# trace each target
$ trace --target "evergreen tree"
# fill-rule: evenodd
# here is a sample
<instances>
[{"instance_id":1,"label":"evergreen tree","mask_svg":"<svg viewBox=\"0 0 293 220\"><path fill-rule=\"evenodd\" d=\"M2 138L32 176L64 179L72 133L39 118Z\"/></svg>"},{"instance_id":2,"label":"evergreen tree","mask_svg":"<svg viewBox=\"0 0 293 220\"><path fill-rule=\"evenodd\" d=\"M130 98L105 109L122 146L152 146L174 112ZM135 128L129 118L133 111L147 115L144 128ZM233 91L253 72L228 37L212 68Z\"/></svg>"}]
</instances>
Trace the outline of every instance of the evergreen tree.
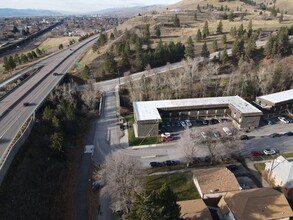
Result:
<instances>
[{"instance_id":1,"label":"evergreen tree","mask_svg":"<svg viewBox=\"0 0 293 220\"><path fill-rule=\"evenodd\" d=\"M196 42L200 42L202 40L202 36L201 31L199 28L196 35Z\"/></svg>"},{"instance_id":2,"label":"evergreen tree","mask_svg":"<svg viewBox=\"0 0 293 220\"><path fill-rule=\"evenodd\" d=\"M110 35L110 39L112 42L115 38L114 34L112 32Z\"/></svg>"},{"instance_id":3,"label":"evergreen tree","mask_svg":"<svg viewBox=\"0 0 293 220\"><path fill-rule=\"evenodd\" d=\"M244 56L244 60L249 61L252 57L254 53L256 45L255 46L255 41L253 37L254 36L251 36L245 46Z\"/></svg>"},{"instance_id":4,"label":"evergreen tree","mask_svg":"<svg viewBox=\"0 0 293 220\"><path fill-rule=\"evenodd\" d=\"M129 57L131 55L130 46L128 42L126 42L124 46L124 51L123 52Z\"/></svg>"},{"instance_id":5,"label":"evergreen tree","mask_svg":"<svg viewBox=\"0 0 293 220\"><path fill-rule=\"evenodd\" d=\"M227 37L225 33L223 36L222 34L222 43L225 45L227 42Z\"/></svg>"},{"instance_id":6,"label":"evergreen tree","mask_svg":"<svg viewBox=\"0 0 293 220\"><path fill-rule=\"evenodd\" d=\"M54 115L54 113L52 109L48 106L46 106L44 110L42 115L42 119L49 122L53 120L52 119Z\"/></svg>"},{"instance_id":7,"label":"evergreen tree","mask_svg":"<svg viewBox=\"0 0 293 220\"><path fill-rule=\"evenodd\" d=\"M187 44L185 48L185 58L194 58L195 56L194 48L194 44L192 39L190 35L187 41Z\"/></svg>"},{"instance_id":8,"label":"evergreen tree","mask_svg":"<svg viewBox=\"0 0 293 220\"><path fill-rule=\"evenodd\" d=\"M63 44L59 44L58 48L60 49L58 50L62 50L63 48Z\"/></svg>"},{"instance_id":9,"label":"evergreen tree","mask_svg":"<svg viewBox=\"0 0 293 220\"><path fill-rule=\"evenodd\" d=\"M130 65L129 58L129 57L126 52L123 52L122 55L122 66L126 68L127 69L128 69Z\"/></svg>"},{"instance_id":10,"label":"evergreen tree","mask_svg":"<svg viewBox=\"0 0 293 220\"><path fill-rule=\"evenodd\" d=\"M27 55L23 54L21 54L21 59L22 63L27 63L28 62L28 58Z\"/></svg>"},{"instance_id":11,"label":"evergreen tree","mask_svg":"<svg viewBox=\"0 0 293 220\"><path fill-rule=\"evenodd\" d=\"M243 36L245 32L243 25L244 24L241 24L238 29L237 32L238 37L243 37Z\"/></svg>"},{"instance_id":12,"label":"evergreen tree","mask_svg":"<svg viewBox=\"0 0 293 220\"><path fill-rule=\"evenodd\" d=\"M142 55L143 54L138 54L137 53L136 58L134 62L134 66L135 64L136 71L140 71L144 70L144 61Z\"/></svg>"},{"instance_id":13,"label":"evergreen tree","mask_svg":"<svg viewBox=\"0 0 293 220\"><path fill-rule=\"evenodd\" d=\"M9 63L9 59L5 56L4 55L3 62L3 66L5 70L5 71L9 71L11 68Z\"/></svg>"},{"instance_id":14,"label":"evergreen tree","mask_svg":"<svg viewBox=\"0 0 293 220\"><path fill-rule=\"evenodd\" d=\"M194 13L194 20L197 21L197 13Z\"/></svg>"},{"instance_id":15,"label":"evergreen tree","mask_svg":"<svg viewBox=\"0 0 293 220\"><path fill-rule=\"evenodd\" d=\"M37 47L36 52L40 57L42 55L42 51L38 48Z\"/></svg>"},{"instance_id":16,"label":"evergreen tree","mask_svg":"<svg viewBox=\"0 0 293 220\"><path fill-rule=\"evenodd\" d=\"M155 33L157 38L160 38L161 34L160 26L156 25L158 26L155 26Z\"/></svg>"},{"instance_id":17,"label":"evergreen tree","mask_svg":"<svg viewBox=\"0 0 293 220\"><path fill-rule=\"evenodd\" d=\"M85 65L84 69L83 67L82 76L83 80L88 80L90 75L90 69L88 65Z\"/></svg>"},{"instance_id":18,"label":"evergreen tree","mask_svg":"<svg viewBox=\"0 0 293 220\"><path fill-rule=\"evenodd\" d=\"M177 13L173 19L173 22L175 27L180 27L180 20L177 15Z\"/></svg>"},{"instance_id":19,"label":"evergreen tree","mask_svg":"<svg viewBox=\"0 0 293 220\"><path fill-rule=\"evenodd\" d=\"M64 139L62 134L60 133L55 132L51 137L51 143L49 147L51 148L53 152L59 154L59 156L63 154L64 152Z\"/></svg>"},{"instance_id":20,"label":"evergreen tree","mask_svg":"<svg viewBox=\"0 0 293 220\"><path fill-rule=\"evenodd\" d=\"M139 38L136 38L135 49L136 54L141 54L142 52L142 46Z\"/></svg>"},{"instance_id":21,"label":"evergreen tree","mask_svg":"<svg viewBox=\"0 0 293 220\"><path fill-rule=\"evenodd\" d=\"M220 60L222 63L226 63L228 61L229 57L227 53L227 51L226 46L225 48L221 54L220 59Z\"/></svg>"},{"instance_id":22,"label":"evergreen tree","mask_svg":"<svg viewBox=\"0 0 293 220\"><path fill-rule=\"evenodd\" d=\"M234 21L234 15L233 11L231 11L228 16L228 20L231 22Z\"/></svg>"},{"instance_id":23,"label":"evergreen tree","mask_svg":"<svg viewBox=\"0 0 293 220\"><path fill-rule=\"evenodd\" d=\"M165 184L160 188L161 189L150 192L145 191L141 194L137 196L135 200L134 205L130 212L126 218L128 220L138 220L136 219L151 220L157 219L164 220L180 220L180 207L176 201L176 196L169 186Z\"/></svg>"},{"instance_id":24,"label":"evergreen tree","mask_svg":"<svg viewBox=\"0 0 293 220\"><path fill-rule=\"evenodd\" d=\"M205 42L202 47L201 54L202 57L209 58L210 53L207 46L206 42Z\"/></svg>"},{"instance_id":25,"label":"evergreen tree","mask_svg":"<svg viewBox=\"0 0 293 220\"><path fill-rule=\"evenodd\" d=\"M204 37L202 38L206 38L205 37L209 36L210 32L209 33L208 21L205 21L205 23L203 29L203 36L206 36Z\"/></svg>"},{"instance_id":26,"label":"evergreen tree","mask_svg":"<svg viewBox=\"0 0 293 220\"><path fill-rule=\"evenodd\" d=\"M198 3L197 7L197 11L200 12L201 12L201 9Z\"/></svg>"},{"instance_id":27,"label":"evergreen tree","mask_svg":"<svg viewBox=\"0 0 293 220\"><path fill-rule=\"evenodd\" d=\"M214 40L212 44L212 49L214 52L218 50L218 45L217 40Z\"/></svg>"},{"instance_id":28,"label":"evergreen tree","mask_svg":"<svg viewBox=\"0 0 293 220\"><path fill-rule=\"evenodd\" d=\"M252 25L252 21L251 19L248 25L248 26L247 30L248 28L247 32L249 39L251 37L253 32Z\"/></svg>"},{"instance_id":29,"label":"evergreen tree","mask_svg":"<svg viewBox=\"0 0 293 220\"><path fill-rule=\"evenodd\" d=\"M242 38L240 39L237 38L234 42L232 48L232 56L239 59L244 53L244 42Z\"/></svg>"},{"instance_id":30,"label":"evergreen tree","mask_svg":"<svg viewBox=\"0 0 293 220\"><path fill-rule=\"evenodd\" d=\"M106 55L105 59L104 68L106 72L111 73L114 75L116 74L117 70L117 64L114 58L114 57L113 53L111 53L107 52Z\"/></svg>"},{"instance_id":31,"label":"evergreen tree","mask_svg":"<svg viewBox=\"0 0 293 220\"><path fill-rule=\"evenodd\" d=\"M282 23L283 21L284 16L282 12L279 18L279 23Z\"/></svg>"},{"instance_id":32,"label":"evergreen tree","mask_svg":"<svg viewBox=\"0 0 293 220\"><path fill-rule=\"evenodd\" d=\"M222 34L223 30L223 26L222 21L221 19L217 27L216 33L218 34Z\"/></svg>"},{"instance_id":33,"label":"evergreen tree","mask_svg":"<svg viewBox=\"0 0 293 220\"><path fill-rule=\"evenodd\" d=\"M147 24L144 29L143 34L143 40L145 44L150 45L151 42L150 41L151 34L150 33L150 26L151 25Z\"/></svg>"},{"instance_id":34,"label":"evergreen tree","mask_svg":"<svg viewBox=\"0 0 293 220\"><path fill-rule=\"evenodd\" d=\"M37 55L35 51L31 51L32 55L34 59L37 58Z\"/></svg>"}]
</instances>

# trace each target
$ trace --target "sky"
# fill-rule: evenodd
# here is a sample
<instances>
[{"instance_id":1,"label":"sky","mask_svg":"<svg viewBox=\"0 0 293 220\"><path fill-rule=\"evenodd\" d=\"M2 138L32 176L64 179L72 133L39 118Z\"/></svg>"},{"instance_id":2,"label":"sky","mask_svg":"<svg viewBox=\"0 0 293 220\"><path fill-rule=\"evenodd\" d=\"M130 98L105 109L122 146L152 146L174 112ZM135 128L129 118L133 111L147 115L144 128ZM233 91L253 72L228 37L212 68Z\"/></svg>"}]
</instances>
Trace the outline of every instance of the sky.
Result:
<instances>
[{"instance_id":1,"label":"sky","mask_svg":"<svg viewBox=\"0 0 293 220\"><path fill-rule=\"evenodd\" d=\"M31 9L40 9L57 10L61 11L82 12L97 11L103 9L109 8L124 7L141 6L145 5L162 4L172 4L177 2L181 0L142 0L144 1L138 0L0 0L0 8L7 8L26 9L30 8Z\"/></svg>"}]
</instances>

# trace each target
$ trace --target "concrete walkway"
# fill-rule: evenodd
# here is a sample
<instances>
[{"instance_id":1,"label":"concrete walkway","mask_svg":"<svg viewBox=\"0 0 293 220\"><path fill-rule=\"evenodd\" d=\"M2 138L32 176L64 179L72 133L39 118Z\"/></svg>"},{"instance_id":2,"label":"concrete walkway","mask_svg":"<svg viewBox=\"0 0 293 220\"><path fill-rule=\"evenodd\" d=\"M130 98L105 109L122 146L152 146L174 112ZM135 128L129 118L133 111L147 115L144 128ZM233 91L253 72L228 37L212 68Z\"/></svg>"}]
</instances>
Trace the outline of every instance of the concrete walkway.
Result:
<instances>
[{"instance_id":1,"label":"concrete walkway","mask_svg":"<svg viewBox=\"0 0 293 220\"><path fill-rule=\"evenodd\" d=\"M263 178L262 177L254 166L254 162L252 161L248 158L246 158L245 161L246 164L248 169L249 169L250 173L255 177L257 181L261 183L262 187L270 187L269 183ZM266 161L262 161L263 164Z\"/></svg>"}]
</instances>

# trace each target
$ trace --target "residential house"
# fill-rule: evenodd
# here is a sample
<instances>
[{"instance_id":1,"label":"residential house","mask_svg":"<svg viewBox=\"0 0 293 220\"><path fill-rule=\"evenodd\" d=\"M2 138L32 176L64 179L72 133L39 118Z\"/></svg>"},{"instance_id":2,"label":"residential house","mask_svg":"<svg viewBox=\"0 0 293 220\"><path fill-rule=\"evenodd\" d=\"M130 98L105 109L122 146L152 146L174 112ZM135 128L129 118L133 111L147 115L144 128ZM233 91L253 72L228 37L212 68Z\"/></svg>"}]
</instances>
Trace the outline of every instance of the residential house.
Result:
<instances>
[{"instance_id":1,"label":"residential house","mask_svg":"<svg viewBox=\"0 0 293 220\"><path fill-rule=\"evenodd\" d=\"M272 180L273 181L275 186L279 186L283 187L283 192L284 190L285 195L292 198L293 196L293 161L290 162L283 157L284 156L279 156L271 162L265 163L265 169L268 173L270 180Z\"/></svg>"},{"instance_id":2,"label":"residential house","mask_svg":"<svg viewBox=\"0 0 293 220\"><path fill-rule=\"evenodd\" d=\"M257 188L255 189L245 190L232 192L228 192L225 196L222 197L218 204L219 208L218 213L221 219L228 220L288 220L293 214L292 210L284 194L278 191L271 188Z\"/></svg>"},{"instance_id":3,"label":"residential house","mask_svg":"<svg viewBox=\"0 0 293 220\"><path fill-rule=\"evenodd\" d=\"M196 199L194 200L180 201L176 203L181 206L181 218L187 220L211 220L213 219L210 212L208 208L202 199Z\"/></svg>"},{"instance_id":4,"label":"residential house","mask_svg":"<svg viewBox=\"0 0 293 220\"><path fill-rule=\"evenodd\" d=\"M194 170L193 173L193 179L194 183L197 188L198 191L202 198L214 198L218 197L223 196L228 192L241 190L241 188L236 178L232 172L228 169L225 167L221 167L223 168L200 169Z\"/></svg>"}]
</instances>

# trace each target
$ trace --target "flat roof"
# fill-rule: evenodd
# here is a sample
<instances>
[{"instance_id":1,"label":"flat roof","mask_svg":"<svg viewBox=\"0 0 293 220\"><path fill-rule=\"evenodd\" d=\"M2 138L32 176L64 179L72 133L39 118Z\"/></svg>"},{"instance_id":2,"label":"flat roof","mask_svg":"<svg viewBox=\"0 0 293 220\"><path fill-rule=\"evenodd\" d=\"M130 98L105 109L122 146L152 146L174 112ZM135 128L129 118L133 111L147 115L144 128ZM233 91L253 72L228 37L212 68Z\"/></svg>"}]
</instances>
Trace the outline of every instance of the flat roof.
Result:
<instances>
[{"instance_id":1,"label":"flat roof","mask_svg":"<svg viewBox=\"0 0 293 220\"><path fill-rule=\"evenodd\" d=\"M258 97L257 98L265 100L275 104L293 100L293 89L289 90L288 90L267 95L262 96Z\"/></svg>"},{"instance_id":2,"label":"flat roof","mask_svg":"<svg viewBox=\"0 0 293 220\"><path fill-rule=\"evenodd\" d=\"M184 99L170 100L148 101L142 101L134 102L133 104L135 111L137 121L158 120L162 119L159 113L157 109L168 109L172 110L172 108L178 108L182 107L186 108L191 107L189 108L200 107L205 107L205 106L210 108L214 107L225 106L234 108L242 114L250 114L254 113L255 114L262 115L262 111L261 111L240 97L238 96L229 96L225 97L218 97L202 98Z\"/></svg>"},{"instance_id":3,"label":"flat roof","mask_svg":"<svg viewBox=\"0 0 293 220\"><path fill-rule=\"evenodd\" d=\"M212 217L210 212L208 208L202 199L195 199L197 200L178 201L177 204L180 205L181 209L181 216L183 219L194 220L212 220Z\"/></svg>"},{"instance_id":4,"label":"flat roof","mask_svg":"<svg viewBox=\"0 0 293 220\"><path fill-rule=\"evenodd\" d=\"M236 219L263 220L267 220L280 219L292 216L293 214L292 210L288 202L283 193L277 191L271 188L255 188L257 189L244 190L237 192L230 192L225 195L224 200L234 215ZM222 204L218 203L220 207L223 208Z\"/></svg>"},{"instance_id":5,"label":"flat roof","mask_svg":"<svg viewBox=\"0 0 293 220\"><path fill-rule=\"evenodd\" d=\"M193 174L194 178L196 178L198 182L200 189L202 192L204 194L219 193L231 191L237 191L241 189L241 188L234 174L229 170L225 167L220 168L200 169L193 170Z\"/></svg>"}]
</instances>

